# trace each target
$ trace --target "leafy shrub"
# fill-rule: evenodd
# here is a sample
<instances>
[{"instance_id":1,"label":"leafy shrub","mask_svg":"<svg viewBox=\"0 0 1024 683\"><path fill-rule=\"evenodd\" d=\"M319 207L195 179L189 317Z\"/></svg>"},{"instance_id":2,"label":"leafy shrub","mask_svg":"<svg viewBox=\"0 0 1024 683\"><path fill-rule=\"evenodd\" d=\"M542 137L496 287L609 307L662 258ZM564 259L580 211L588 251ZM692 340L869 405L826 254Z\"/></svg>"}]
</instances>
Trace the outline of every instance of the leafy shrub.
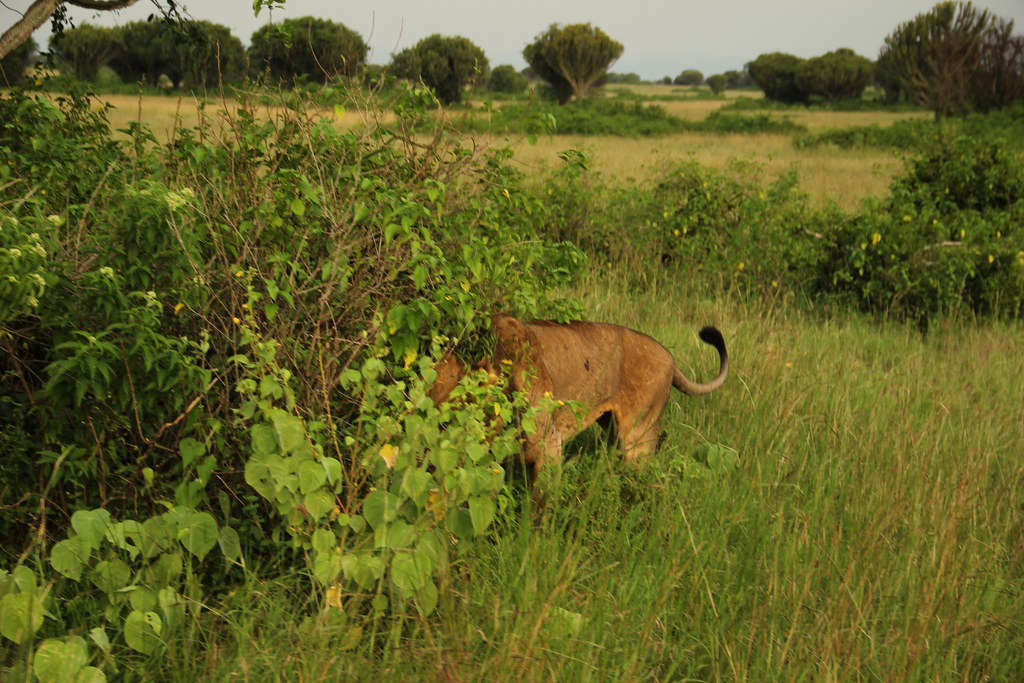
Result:
<instances>
[{"instance_id":1,"label":"leafy shrub","mask_svg":"<svg viewBox=\"0 0 1024 683\"><path fill-rule=\"evenodd\" d=\"M38 663L59 652L84 666L92 651L109 666L144 666L129 653L155 654L179 637L183 620L225 581L237 581L242 564L266 557L307 570L330 608L351 616L431 610L452 536L469 539L487 530L498 511L505 482L500 462L517 448L518 432L530 419L490 378L471 375L452 398L465 409L438 408L426 397L434 359L451 347L481 353L493 309L558 317L576 309L555 292L585 263L578 249L539 240L535 227L546 211L499 151L473 152L440 127L427 146L414 137L434 100L421 88L398 94L393 126L343 132L297 108L270 119L258 117L246 100L226 127L178 130L171 146L157 147L149 131L135 125L124 142L113 141L102 110L94 112L84 96L59 102L12 93L0 101L0 280L5 288L0 323L0 445L9 446L0 475L6 506L0 520L11 575L0 576L0 593L20 617L0 618L7 639L33 649ZM56 607L70 599L95 621L83 623ZM98 632L88 645L72 634ZM210 560L217 545L228 565Z\"/></svg>"},{"instance_id":2,"label":"leafy shrub","mask_svg":"<svg viewBox=\"0 0 1024 683\"><path fill-rule=\"evenodd\" d=\"M1020 228L1024 214L1024 170L1018 157L993 144L964 137L931 142L920 158L909 159L904 174L893 181L890 200L876 203L861 214L843 222L832 236L832 248L822 264L817 288L868 310L915 319L925 325L933 316L963 309L983 314L1018 315L1024 300L1024 233Z\"/></svg>"}]
</instances>

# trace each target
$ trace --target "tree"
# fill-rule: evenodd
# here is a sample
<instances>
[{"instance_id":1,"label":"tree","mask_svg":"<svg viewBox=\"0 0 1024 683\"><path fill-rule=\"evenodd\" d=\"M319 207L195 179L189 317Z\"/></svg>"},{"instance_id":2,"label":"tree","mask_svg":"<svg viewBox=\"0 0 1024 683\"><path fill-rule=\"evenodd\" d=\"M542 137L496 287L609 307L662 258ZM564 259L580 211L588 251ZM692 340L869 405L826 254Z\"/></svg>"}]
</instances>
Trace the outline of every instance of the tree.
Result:
<instances>
[{"instance_id":1,"label":"tree","mask_svg":"<svg viewBox=\"0 0 1024 683\"><path fill-rule=\"evenodd\" d=\"M199 21L190 25L189 29L192 34L189 39L178 44L176 53L183 82L187 87L195 89L204 89L221 81L230 83L240 81L246 71L246 52L241 40L232 34L227 26L206 21Z\"/></svg>"},{"instance_id":2,"label":"tree","mask_svg":"<svg viewBox=\"0 0 1024 683\"><path fill-rule=\"evenodd\" d=\"M177 55L176 36L172 25L161 21L134 21L120 27L120 49L110 61L109 65L125 83L145 82L152 85L157 83L160 76L166 74L176 86L181 80L183 74L180 60Z\"/></svg>"},{"instance_id":3,"label":"tree","mask_svg":"<svg viewBox=\"0 0 1024 683\"><path fill-rule=\"evenodd\" d=\"M481 49L465 37L434 34L403 50L394 56L392 62L393 73L400 78L417 79L433 89L439 101L445 104L461 102L462 91L476 80L485 78L488 70L488 60Z\"/></svg>"},{"instance_id":4,"label":"tree","mask_svg":"<svg viewBox=\"0 0 1024 683\"><path fill-rule=\"evenodd\" d=\"M488 86L491 91L501 93L518 94L525 90L529 83L527 77L517 71L512 65L500 65L492 70L489 81Z\"/></svg>"},{"instance_id":5,"label":"tree","mask_svg":"<svg viewBox=\"0 0 1024 683\"><path fill-rule=\"evenodd\" d=\"M306 78L323 82L339 74L350 78L362 72L369 48L360 34L337 22L309 16L299 18L286 20L279 24L267 24L253 33L249 50L251 68L265 71L272 79L293 82Z\"/></svg>"},{"instance_id":6,"label":"tree","mask_svg":"<svg viewBox=\"0 0 1024 683\"><path fill-rule=\"evenodd\" d=\"M730 70L723 73L727 80L727 89L734 89L752 86L754 84L749 74L745 71Z\"/></svg>"},{"instance_id":7,"label":"tree","mask_svg":"<svg viewBox=\"0 0 1024 683\"><path fill-rule=\"evenodd\" d=\"M609 68L621 55L624 49L622 45L608 36L599 28L586 24L575 24L566 26L552 25L524 48L523 55L527 62L541 78L551 85L559 102L564 104L572 98L583 99L602 83Z\"/></svg>"},{"instance_id":8,"label":"tree","mask_svg":"<svg viewBox=\"0 0 1024 683\"><path fill-rule=\"evenodd\" d=\"M976 106L983 111L995 108L1007 106L1024 97L1024 35L1012 36L1013 21L998 20L989 32L981 47L980 77L974 80L974 94Z\"/></svg>"},{"instance_id":9,"label":"tree","mask_svg":"<svg viewBox=\"0 0 1024 683\"><path fill-rule=\"evenodd\" d=\"M51 39L50 47L64 68L70 70L77 78L87 81L94 81L100 68L118 56L123 48L121 30L94 26L89 24L83 24L54 35Z\"/></svg>"},{"instance_id":10,"label":"tree","mask_svg":"<svg viewBox=\"0 0 1024 683\"><path fill-rule=\"evenodd\" d=\"M38 47L35 41L30 37L9 54L0 60L0 85L7 87L18 85L25 79L25 74L31 55L37 51Z\"/></svg>"},{"instance_id":11,"label":"tree","mask_svg":"<svg viewBox=\"0 0 1024 683\"><path fill-rule=\"evenodd\" d=\"M938 118L1004 105L1020 97L1024 89L1021 38L1012 36L1013 22L996 18L986 10L978 10L969 2L940 2L930 11L900 25L886 38L878 59L878 82L888 90L899 89L919 104L933 110Z\"/></svg>"},{"instance_id":12,"label":"tree","mask_svg":"<svg viewBox=\"0 0 1024 683\"><path fill-rule=\"evenodd\" d=\"M60 6L65 3L86 9L101 10L111 10L120 9L134 4L137 0L35 0L23 14L21 18L5 31L0 37L0 59L4 58L16 48L27 40L35 30L57 13L59 18Z\"/></svg>"},{"instance_id":13,"label":"tree","mask_svg":"<svg viewBox=\"0 0 1024 683\"><path fill-rule=\"evenodd\" d=\"M803 60L790 54L776 52L761 55L755 60L745 65L751 77L764 92L766 98L785 103L802 103L807 101L808 93L798 85L796 74L798 67Z\"/></svg>"},{"instance_id":14,"label":"tree","mask_svg":"<svg viewBox=\"0 0 1024 683\"><path fill-rule=\"evenodd\" d=\"M674 80L674 84L677 85L693 86L702 84L704 81L704 77L703 73L695 69L688 69L681 72Z\"/></svg>"},{"instance_id":15,"label":"tree","mask_svg":"<svg viewBox=\"0 0 1024 683\"><path fill-rule=\"evenodd\" d=\"M796 68L796 78L799 88L811 95L815 95L829 101L859 99L867 85L871 82L873 74L873 66L870 60L857 54L849 49L843 48L823 55L802 61Z\"/></svg>"},{"instance_id":16,"label":"tree","mask_svg":"<svg viewBox=\"0 0 1024 683\"><path fill-rule=\"evenodd\" d=\"M715 74L707 78L707 84L714 94L721 94L727 88L728 81L725 75L721 74Z\"/></svg>"}]
</instances>

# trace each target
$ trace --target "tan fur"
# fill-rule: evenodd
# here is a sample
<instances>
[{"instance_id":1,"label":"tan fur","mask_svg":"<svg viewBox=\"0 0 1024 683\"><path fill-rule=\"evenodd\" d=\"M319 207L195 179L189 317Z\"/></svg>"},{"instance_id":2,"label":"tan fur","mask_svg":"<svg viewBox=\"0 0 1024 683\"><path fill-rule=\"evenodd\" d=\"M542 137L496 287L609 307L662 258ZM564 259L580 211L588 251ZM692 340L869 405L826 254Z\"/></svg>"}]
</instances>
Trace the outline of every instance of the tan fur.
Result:
<instances>
[{"instance_id":1,"label":"tan fur","mask_svg":"<svg viewBox=\"0 0 1024 683\"><path fill-rule=\"evenodd\" d=\"M689 395L704 395L720 387L728 374L728 357L720 333L712 327L701 330L701 338L720 352L719 374L708 383L695 383L680 372L670 352L653 338L631 329L613 324L585 322L525 322L497 313L491 319L497 342L493 358L477 365L510 371L510 389L526 392L528 404L535 407L548 398L557 406L551 411L541 411L536 418L536 433L526 435L522 458L537 471L561 461L563 444L608 412L615 418L617 438L626 458L634 462L657 451L661 419L672 386ZM449 352L436 366L438 376L429 393L435 403L442 403L466 373L469 367Z\"/></svg>"},{"instance_id":2,"label":"tan fur","mask_svg":"<svg viewBox=\"0 0 1024 683\"><path fill-rule=\"evenodd\" d=\"M523 458L537 469L561 461L563 444L607 412L615 418L617 437L625 457L633 463L657 450L662 415L672 386L689 395L705 395L721 386L728 373L728 359L720 333L712 328L702 329L701 338L717 347L720 355L719 374L708 383L696 383L686 378L676 365L671 353L653 338L628 328L612 324L584 322L557 323L547 322L525 322L500 314L491 319L498 343L493 360L496 365L508 360L512 367L510 384L513 389L526 392L529 405L538 405L545 396L568 404L538 415L536 432L526 437Z\"/></svg>"}]
</instances>

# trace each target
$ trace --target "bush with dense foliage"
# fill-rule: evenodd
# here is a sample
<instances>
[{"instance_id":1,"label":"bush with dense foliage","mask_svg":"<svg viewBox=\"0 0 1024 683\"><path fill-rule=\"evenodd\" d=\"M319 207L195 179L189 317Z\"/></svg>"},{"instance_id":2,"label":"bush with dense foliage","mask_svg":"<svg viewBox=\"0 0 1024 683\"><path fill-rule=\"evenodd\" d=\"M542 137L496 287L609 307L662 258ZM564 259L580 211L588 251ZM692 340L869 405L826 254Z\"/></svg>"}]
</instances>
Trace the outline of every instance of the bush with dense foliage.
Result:
<instances>
[{"instance_id":1,"label":"bush with dense foliage","mask_svg":"<svg viewBox=\"0 0 1024 683\"><path fill-rule=\"evenodd\" d=\"M369 47L360 34L338 22L310 16L284 20L279 24L267 24L252 34L248 52L250 67L254 73L265 75L273 82L285 81L290 85L303 80L326 82L338 76L352 77L362 73Z\"/></svg>"},{"instance_id":2,"label":"bush with dense foliage","mask_svg":"<svg viewBox=\"0 0 1024 683\"><path fill-rule=\"evenodd\" d=\"M432 89L440 102L444 104L458 103L462 100L464 90L477 82L486 82L489 64L483 50L467 38L460 36L446 36L435 34L423 39L412 47L404 49L393 57L391 70L397 77L420 81Z\"/></svg>"},{"instance_id":3,"label":"bush with dense foliage","mask_svg":"<svg viewBox=\"0 0 1024 683\"><path fill-rule=\"evenodd\" d=\"M797 77L799 67L803 60L790 54L776 52L761 55L756 59L746 65L746 69L752 79L763 91L766 98L784 103L802 103L807 101L808 95L807 91L802 88Z\"/></svg>"},{"instance_id":4,"label":"bush with dense foliage","mask_svg":"<svg viewBox=\"0 0 1024 683\"><path fill-rule=\"evenodd\" d=\"M491 71L488 83L488 87L492 92L508 94L520 94L524 92L530 84L527 77L518 71L513 66L505 64L496 67Z\"/></svg>"},{"instance_id":5,"label":"bush with dense foliage","mask_svg":"<svg viewBox=\"0 0 1024 683\"><path fill-rule=\"evenodd\" d=\"M132 670L179 638L206 598L266 559L305 571L342 615L431 612L454 536L469 541L492 524L504 482L502 462L518 448L518 424L500 432L493 417L514 414L499 385L477 376L455 395L466 410L439 409L425 396L435 358L451 347L480 351L493 310L560 316L573 309L554 292L584 263L578 250L538 239L545 210L498 151L476 154L442 131L426 146L410 134L431 100L412 88L396 104L393 127L344 132L299 110L259 119L244 101L228 130L181 130L170 147L157 146L147 129L136 126L126 141L113 140L102 111L93 111L83 96L53 102L16 93L0 98L0 439L5 571L0 572L0 650L8 662L15 643L35 651L36 667L63 661L73 679L95 652L106 666Z\"/></svg>"},{"instance_id":6,"label":"bush with dense foliage","mask_svg":"<svg viewBox=\"0 0 1024 683\"><path fill-rule=\"evenodd\" d=\"M873 74L873 65L870 60L855 53L851 50L844 48L802 61L796 68L796 79L799 87L810 95L819 97L827 101L834 101L859 99L872 80Z\"/></svg>"}]
</instances>

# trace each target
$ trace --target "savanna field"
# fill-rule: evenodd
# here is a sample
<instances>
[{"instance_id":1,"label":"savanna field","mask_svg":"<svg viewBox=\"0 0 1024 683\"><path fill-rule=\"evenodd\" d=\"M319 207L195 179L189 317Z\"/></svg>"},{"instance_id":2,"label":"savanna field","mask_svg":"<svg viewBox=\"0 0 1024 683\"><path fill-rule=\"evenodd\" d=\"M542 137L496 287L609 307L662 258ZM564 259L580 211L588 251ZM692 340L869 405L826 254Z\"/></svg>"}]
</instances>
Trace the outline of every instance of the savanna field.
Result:
<instances>
[{"instance_id":1,"label":"savanna field","mask_svg":"<svg viewBox=\"0 0 1024 683\"><path fill-rule=\"evenodd\" d=\"M763 106L747 92L638 86L610 88L600 102L548 117L545 103L476 101L442 110L425 90L408 87L375 95L249 93L230 99L4 94L0 104L0 345L0 533L3 539L0 663L6 680L45 680L842 681L1021 680L1024 676L1024 178L1021 108L941 122L924 110ZM527 318L609 321L648 333L667 346L688 378L710 379L719 360L696 332L711 323L724 333L732 367L725 386L705 398L672 393L658 455L637 470L625 464L597 426L571 443L561 486L538 513L515 455L532 413L521 400L476 373L464 381L464 397L439 408L427 398L435 360L450 348L472 361L494 350L488 315L499 309ZM658 124L680 128L639 137L629 127Z\"/></svg>"}]
</instances>

